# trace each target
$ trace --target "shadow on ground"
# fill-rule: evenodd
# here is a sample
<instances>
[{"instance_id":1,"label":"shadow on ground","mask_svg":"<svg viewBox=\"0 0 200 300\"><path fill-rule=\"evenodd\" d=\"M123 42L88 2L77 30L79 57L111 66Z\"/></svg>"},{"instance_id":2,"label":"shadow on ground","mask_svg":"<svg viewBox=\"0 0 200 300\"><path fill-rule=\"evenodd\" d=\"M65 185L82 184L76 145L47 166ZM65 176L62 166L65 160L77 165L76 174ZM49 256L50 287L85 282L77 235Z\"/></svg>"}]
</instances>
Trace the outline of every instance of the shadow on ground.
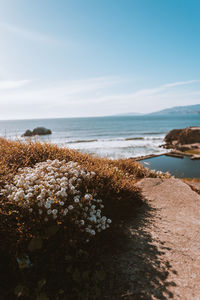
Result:
<instances>
[{"instance_id":1,"label":"shadow on ground","mask_svg":"<svg viewBox=\"0 0 200 300\"><path fill-rule=\"evenodd\" d=\"M151 231L150 229L157 216L157 212L145 203L143 206L138 209L137 216L132 223L130 221L123 225L123 230L114 242L117 244L112 247L112 251L107 255L103 262L104 265L107 270L107 279L104 288L102 299L120 299L129 300L136 299L136 300L143 299L148 300L154 299L165 300L173 298L173 294L169 291L171 286L176 286L175 282L169 281L168 278L169 272L177 274L168 261L163 256L166 251L170 251L170 249L166 247L164 242L152 238Z\"/></svg>"}]
</instances>

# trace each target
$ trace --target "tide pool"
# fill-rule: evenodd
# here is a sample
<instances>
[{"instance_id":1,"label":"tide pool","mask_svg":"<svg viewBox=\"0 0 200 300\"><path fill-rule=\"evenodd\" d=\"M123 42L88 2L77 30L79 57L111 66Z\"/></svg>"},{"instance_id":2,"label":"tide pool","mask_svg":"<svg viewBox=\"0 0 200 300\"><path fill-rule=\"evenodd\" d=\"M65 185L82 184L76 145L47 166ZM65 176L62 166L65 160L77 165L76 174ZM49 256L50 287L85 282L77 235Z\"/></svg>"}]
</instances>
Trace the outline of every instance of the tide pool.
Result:
<instances>
[{"instance_id":1,"label":"tide pool","mask_svg":"<svg viewBox=\"0 0 200 300\"><path fill-rule=\"evenodd\" d=\"M200 178L200 160L191 160L189 156L184 156L184 158L177 158L164 155L147 159L145 159L138 162L142 164L146 167L160 171L165 172L169 172L176 177L181 178L185 177L186 178Z\"/></svg>"}]
</instances>

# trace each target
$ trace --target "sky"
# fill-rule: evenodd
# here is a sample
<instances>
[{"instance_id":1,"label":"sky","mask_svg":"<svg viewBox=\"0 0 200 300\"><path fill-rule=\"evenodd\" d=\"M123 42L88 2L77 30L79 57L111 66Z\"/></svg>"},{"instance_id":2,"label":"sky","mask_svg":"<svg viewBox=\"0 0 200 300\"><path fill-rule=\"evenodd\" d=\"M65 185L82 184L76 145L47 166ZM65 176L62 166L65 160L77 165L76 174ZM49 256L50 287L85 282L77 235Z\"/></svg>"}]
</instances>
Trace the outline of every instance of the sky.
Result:
<instances>
[{"instance_id":1,"label":"sky","mask_svg":"<svg viewBox=\"0 0 200 300\"><path fill-rule=\"evenodd\" d=\"M36 0L32 1L22 0L0 0L0 120L11 119L74 117L100 116L134 112L147 113L175 106L200 104L200 0L67 0Z\"/></svg>"}]
</instances>

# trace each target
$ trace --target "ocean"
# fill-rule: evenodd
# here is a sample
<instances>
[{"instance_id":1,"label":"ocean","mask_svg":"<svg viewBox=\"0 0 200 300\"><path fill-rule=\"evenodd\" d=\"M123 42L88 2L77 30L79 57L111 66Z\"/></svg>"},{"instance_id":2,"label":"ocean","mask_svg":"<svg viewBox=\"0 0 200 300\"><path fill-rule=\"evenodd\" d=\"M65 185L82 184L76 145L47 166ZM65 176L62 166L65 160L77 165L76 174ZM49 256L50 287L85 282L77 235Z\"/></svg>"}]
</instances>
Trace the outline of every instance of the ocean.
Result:
<instances>
[{"instance_id":1,"label":"ocean","mask_svg":"<svg viewBox=\"0 0 200 300\"><path fill-rule=\"evenodd\" d=\"M121 116L101 117L79 118L45 119L23 120L12 120L0 121L0 136L9 139L16 139L25 140L20 136L28 129L32 129L39 126L43 126L52 130L52 135L48 136L39 137L39 141L46 141L57 144L63 147L67 147L92 154L96 156L114 158L125 158L136 157L151 154L157 154L166 152L166 150L159 147L163 142L163 139L167 132L176 128L182 128L190 126L200 126L200 114L194 114L192 115L158 115Z\"/></svg>"}]
</instances>

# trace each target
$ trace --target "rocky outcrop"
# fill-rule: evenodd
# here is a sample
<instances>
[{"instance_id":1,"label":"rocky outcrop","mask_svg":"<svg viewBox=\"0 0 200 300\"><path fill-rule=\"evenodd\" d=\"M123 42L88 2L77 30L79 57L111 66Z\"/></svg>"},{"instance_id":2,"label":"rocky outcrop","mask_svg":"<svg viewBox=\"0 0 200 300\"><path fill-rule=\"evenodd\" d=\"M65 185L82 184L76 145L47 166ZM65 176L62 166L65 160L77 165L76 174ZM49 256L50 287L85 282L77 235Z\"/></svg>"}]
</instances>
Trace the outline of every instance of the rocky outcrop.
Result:
<instances>
[{"instance_id":1,"label":"rocky outcrop","mask_svg":"<svg viewBox=\"0 0 200 300\"><path fill-rule=\"evenodd\" d=\"M26 130L26 132L21 136L28 137L32 136L32 131L30 130Z\"/></svg>"},{"instance_id":2,"label":"rocky outcrop","mask_svg":"<svg viewBox=\"0 0 200 300\"><path fill-rule=\"evenodd\" d=\"M47 135L52 134L52 131L51 130L44 127L38 127L36 128L32 130L34 131L29 130L25 130L27 131L21 136L28 137L29 137L37 135Z\"/></svg>"},{"instance_id":3,"label":"rocky outcrop","mask_svg":"<svg viewBox=\"0 0 200 300\"><path fill-rule=\"evenodd\" d=\"M172 130L165 136L164 140L166 144L164 146L165 148L170 149L176 149L181 151L185 151L195 149L199 149L200 147L200 127L187 127L189 128L180 129L176 129Z\"/></svg>"},{"instance_id":4,"label":"rocky outcrop","mask_svg":"<svg viewBox=\"0 0 200 300\"><path fill-rule=\"evenodd\" d=\"M172 151L164 154L167 156L178 158L184 158L184 153L180 151L176 150Z\"/></svg>"},{"instance_id":5,"label":"rocky outcrop","mask_svg":"<svg viewBox=\"0 0 200 300\"><path fill-rule=\"evenodd\" d=\"M33 135L45 135L52 134L51 130L49 129L47 129L43 127L38 127L33 130Z\"/></svg>"},{"instance_id":6,"label":"rocky outcrop","mask_svg":"<svg viewBox=\"0 0 200 300\"><path fill-rule=\"evenodd\" d=\"M200 155L196 154L195 154L191 156L191 159L194 160L199 160L200 159Z\"/></svg>"}]
</instances>

